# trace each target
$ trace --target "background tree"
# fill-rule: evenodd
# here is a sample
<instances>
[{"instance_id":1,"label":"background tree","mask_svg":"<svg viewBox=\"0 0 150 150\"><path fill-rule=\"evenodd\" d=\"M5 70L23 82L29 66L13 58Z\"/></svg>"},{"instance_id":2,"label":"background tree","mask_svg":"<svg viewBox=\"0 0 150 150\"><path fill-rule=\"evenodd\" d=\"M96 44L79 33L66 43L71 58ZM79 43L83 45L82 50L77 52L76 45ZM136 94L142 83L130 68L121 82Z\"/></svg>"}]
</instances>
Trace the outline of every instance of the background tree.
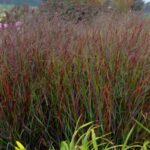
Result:
<instances>
[{"instance_id":1,"label":"background tree","mask_svg":"<svg viewBox=\"0 0 150 150\"><path fill-rule=\"evenodd\" d=\"M115 9L122 11L128 11L134 3L134 0L113 0L113 5Z\"/></svg>"},{"instance_id":2,"label":"background tree","mask_svg":"<svg viewBox=\"0 0 150 150\"><path fill-rule=\"evenodd\" d=\"M137 11L142 10L144 8L144 4L143 0L111 0L113 4L114 8L115 8L122 11L128 11L130 9Z\"/></svg>"},{"instance_id":3,"label":"background tree","mask_svg":"<svg viewBox=\"0 0 150 150\"><path fill-rule=\"evenodd\" d=\"M142 0L134 0L134 2L131 8L136 11L142 10L144 7L144 1Z\"/></svg>"},{"instance_id":4,"label":"background tree","mask_svg":"<svg viewBox=\"0 0 150 150\"><path fill-rule=\"evenodd\" d=\"M150 2L149 2L145 4L144 9L145 14L146 13L150 13Z\"/></svg>"}]
</instances>

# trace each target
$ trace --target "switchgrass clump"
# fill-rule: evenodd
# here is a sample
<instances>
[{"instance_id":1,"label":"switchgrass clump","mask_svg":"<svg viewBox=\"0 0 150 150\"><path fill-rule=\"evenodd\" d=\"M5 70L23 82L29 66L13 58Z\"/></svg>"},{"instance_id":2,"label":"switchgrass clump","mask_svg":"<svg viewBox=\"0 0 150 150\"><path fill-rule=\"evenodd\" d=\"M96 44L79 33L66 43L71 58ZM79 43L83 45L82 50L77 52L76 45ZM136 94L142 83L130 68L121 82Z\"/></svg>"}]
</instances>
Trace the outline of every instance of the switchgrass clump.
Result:
<instances>
[{"instance_id":1,"label":"switchgrass clump","mask_svg":"<svg viewBox=\"0 0 150 150\"><path fill-rule=\"evenodd\" d=\"M150 40L149 27L150 23L149 19L138 13L116 14L118 13L101 13L96 20L88 24L67 22L57 17L49 21L47 16L41 16L37 17L30 22L25 22L19 30L14 29L0 30L0 124L0 149L10 149L14 143L10 142L18 139L24 143L28 149L48 149L49 145L53 145L58 150L60 141L71 139L77 120L81 115L80 123L83 124L87 122L93 121L100 126L97 132L100 136L110 133L108 139L116 145L122 144L125 140L135 123L135 119L148 129L150 124L149 100L150 96ZM143 142L150 139L150 134L139 126L135 126L129 139L128 144L136 142Z\"/></svg>"}]
</instances>

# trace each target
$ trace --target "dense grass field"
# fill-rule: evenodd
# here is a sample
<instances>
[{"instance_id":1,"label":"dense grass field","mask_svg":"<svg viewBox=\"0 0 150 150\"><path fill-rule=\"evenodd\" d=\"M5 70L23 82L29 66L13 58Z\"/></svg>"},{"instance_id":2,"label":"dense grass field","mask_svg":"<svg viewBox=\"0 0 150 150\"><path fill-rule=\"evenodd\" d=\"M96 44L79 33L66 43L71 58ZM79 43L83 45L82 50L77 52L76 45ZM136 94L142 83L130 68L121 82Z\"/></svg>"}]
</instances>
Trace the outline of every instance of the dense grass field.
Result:
<instances>
[{"instance_id":1,"label":"dense grass field","mask_svg":"<svg viewBox=\"0 0 150 150\"><path fill-rule=\"evenodd\" d=\"M57 14L52 18L46 13L39 13L30 12L25 15L23 24L20 28L10 27L0 30L0 149L9 150L14 149L16 140L20 142L25 146L27 150L52 150L56 149L67 150L107 150L111 149L116 150L125 150L129 149L142 150L148 150L150 147L150 20L141 13L137 12L120 13L111 11L102 12L91 20L78 22L68 21L64 20Z\"/></svg>"}]
</instances>

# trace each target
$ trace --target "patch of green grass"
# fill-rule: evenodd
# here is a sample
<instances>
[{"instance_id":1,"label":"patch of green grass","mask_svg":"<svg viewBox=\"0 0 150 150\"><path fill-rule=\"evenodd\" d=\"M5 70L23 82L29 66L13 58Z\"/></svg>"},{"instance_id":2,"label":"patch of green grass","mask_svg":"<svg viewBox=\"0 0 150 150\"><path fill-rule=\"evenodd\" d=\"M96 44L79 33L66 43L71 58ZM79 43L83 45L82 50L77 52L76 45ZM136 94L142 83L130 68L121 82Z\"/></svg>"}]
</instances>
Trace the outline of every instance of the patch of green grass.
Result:
<instances>
[{"instance_id":1,"label":"patch of green grass","mask_svg":"<svg viewBox=\"0 0 150 150\"><path fill-rule=\"evenodd\" d=\"M10 5L0 4L0 11L7 11L11 9L13 6L14 8L14 5Z\"/></svg>"}]
</instances>

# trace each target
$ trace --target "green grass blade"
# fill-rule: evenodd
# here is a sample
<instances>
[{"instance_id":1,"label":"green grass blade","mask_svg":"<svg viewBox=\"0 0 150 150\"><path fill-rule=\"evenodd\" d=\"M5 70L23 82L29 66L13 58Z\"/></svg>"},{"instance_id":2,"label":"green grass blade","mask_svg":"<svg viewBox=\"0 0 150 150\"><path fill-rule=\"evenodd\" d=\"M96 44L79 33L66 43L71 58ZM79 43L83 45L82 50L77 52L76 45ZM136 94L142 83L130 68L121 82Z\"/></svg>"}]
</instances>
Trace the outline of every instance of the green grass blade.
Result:
<instances>
[{"instance_id":1,"label":"green grass blade","mask_svg":"<svg viewBox=\"0 0 150 150\"><path fill-rule=\"evenodd\" d=\"M94 150L98 150L97 142L96 139L96 135L94 129L91 130L92 134L92 145L93 143Z\"/></svg>"},{"instance_id":2,"label":"green grass blade","mask_svg":"<svg viewBox=\"0 0 150 150\"><path fill-rule=\"evenodd\" d=\"M137 120L135 119L134 119L137 124L146 131L150 134L150 129L147 128Z\"/></svg>"},{"instance_id":3,"label":"green grass blade","mask_svg":"<svg viewBox=\"0 0 150 150\"><path fill-rule=\"evenodd\" d=\"M122 150L126 150L127 145L128 141L134 130L135 126L133 126L128 134L122 147Z\"/></svg>"}]
</instances>

